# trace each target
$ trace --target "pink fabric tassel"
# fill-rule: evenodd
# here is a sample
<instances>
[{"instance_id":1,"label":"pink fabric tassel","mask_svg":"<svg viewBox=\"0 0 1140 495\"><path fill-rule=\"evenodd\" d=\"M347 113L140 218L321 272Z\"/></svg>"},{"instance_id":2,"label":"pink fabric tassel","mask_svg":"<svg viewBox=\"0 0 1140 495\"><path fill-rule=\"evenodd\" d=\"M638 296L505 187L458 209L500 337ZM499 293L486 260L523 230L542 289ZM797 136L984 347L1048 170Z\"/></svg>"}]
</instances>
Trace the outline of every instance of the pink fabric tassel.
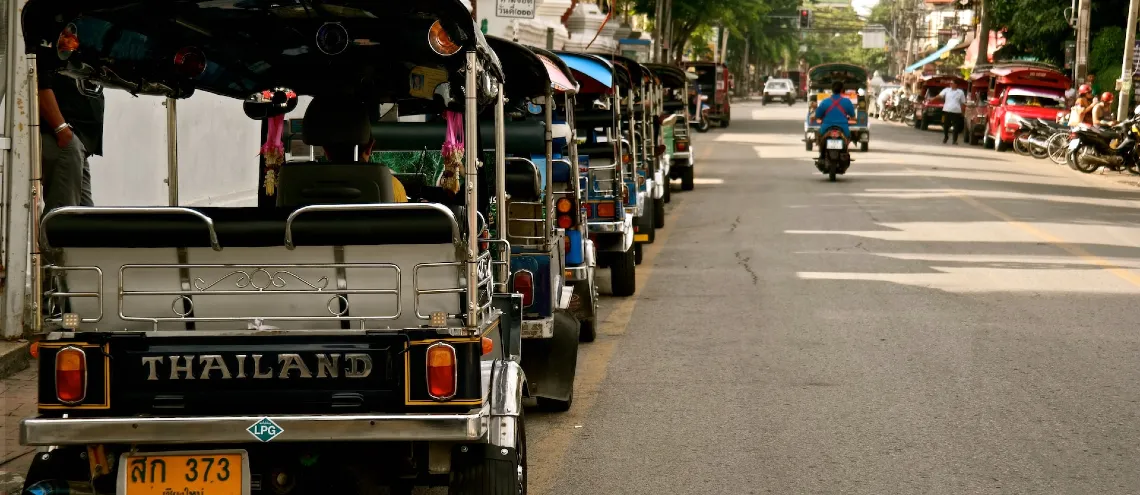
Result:
<instances>
[{"instance_id":1,"label":"pink fabric tassel","mask_svg":"<svg viewBox=\"0 0 1140 495\"><path fill-rule=\"evenodd\" d=\"M277 185L277 171L284 161L285 152L282 140L284 128L284 115L278 115L267 119L267 133L266 140L261 149L261 154L265 160L266 173L264 186L267 196L274 196Z\"/></svg>"},{"instance_id":2,"label":"pink fabric tassel","mask_svg":"<svg viewBox=\"0 0 1140 495\"><path fill-rule=\"evenodd\" d=\"M446 110L443 115L447 126L445 141L441 150L443 156L444 168L439 181L439 186L453 194L458 193L460 186L460 178L463 173L463 165L465 145L464 140L464 117L462 113Z\"/></svg>"}]
</instances>

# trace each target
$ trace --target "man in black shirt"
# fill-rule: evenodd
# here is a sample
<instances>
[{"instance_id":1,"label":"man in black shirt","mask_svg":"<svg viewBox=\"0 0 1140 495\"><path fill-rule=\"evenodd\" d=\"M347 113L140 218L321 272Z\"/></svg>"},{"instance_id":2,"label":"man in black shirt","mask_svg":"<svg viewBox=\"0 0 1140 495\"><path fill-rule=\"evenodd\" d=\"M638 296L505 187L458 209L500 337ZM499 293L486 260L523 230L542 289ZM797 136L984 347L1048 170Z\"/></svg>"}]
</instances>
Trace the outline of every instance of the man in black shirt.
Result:
<instances>
[{"instance_id":1,"label":"man in black shirt","mask_svg":"<svg viewBox=\"0 0 1140 495\"><path fill-rule=\"evenodd\" d=\"M37 66L39 86L38 98L42 139L43 187L45 211L64 206L93 206L88 156L102 154L104 100L101 89L56 73L59 67L38 63L46 58L45 54L37 57ZM58 60L53 52L48 60Z\"/></svg>"}]
</instances>

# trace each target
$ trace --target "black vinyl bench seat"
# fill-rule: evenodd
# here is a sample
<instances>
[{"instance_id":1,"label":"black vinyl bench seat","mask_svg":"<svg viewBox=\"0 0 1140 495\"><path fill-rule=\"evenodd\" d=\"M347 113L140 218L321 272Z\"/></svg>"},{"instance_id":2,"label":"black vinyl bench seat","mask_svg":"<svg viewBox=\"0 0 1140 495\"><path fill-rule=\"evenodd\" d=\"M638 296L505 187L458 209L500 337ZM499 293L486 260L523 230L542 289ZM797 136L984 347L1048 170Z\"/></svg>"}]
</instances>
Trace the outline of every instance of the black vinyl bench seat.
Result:
<instances>
[{"instance_id":1,"label":"black vinyl bench seat","mask_svg":"<svg viewBox=\"0 0 1140 495\"><path fill-rule=\"evenodd\" d=\"M220 247L269 247L285 245L287 219L294 209L245 207L241 208L200 207L162 213L145 211L109 213L75 211L81 208L49 212L42 222L42 233L49 246L55 248L212 248L208 224L199 216L184 210L191 210L212 219ZM346 211L309 211L297 216L292 225L293 244L297 246L321 246L431 244L453 243L459 234L457 219L450 210L420 208Z\"/></svg>"}]
</instances>

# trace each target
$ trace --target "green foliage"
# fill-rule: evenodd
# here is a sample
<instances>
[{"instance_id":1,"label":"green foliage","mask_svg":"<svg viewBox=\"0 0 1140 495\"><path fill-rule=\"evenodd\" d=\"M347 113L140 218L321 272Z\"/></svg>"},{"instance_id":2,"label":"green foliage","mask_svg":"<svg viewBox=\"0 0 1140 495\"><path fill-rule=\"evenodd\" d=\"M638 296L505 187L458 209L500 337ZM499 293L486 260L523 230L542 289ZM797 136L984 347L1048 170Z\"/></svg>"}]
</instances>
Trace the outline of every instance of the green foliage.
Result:
<instances>
[{"instance_id":1,"label":"green foliage","mask_svg":"<svg viewBox=\"0 0 1140 495\"><path fill-rule=\"evenodd\" d=\"M1115 86L1114 81L1120 78L1121 74L1125 35L1124 29L1116 26L1112 26L1097 32L1091 41L1089 53L1088 72L1096 76L1097 87L1101 91L1112 90Z\"/></svg>"},{"instance_id":2,"label":"green foliage","mask_svg":"<svg viewBox=\"0 0 1140 495\"><path fill-rule=\"evenodd\" d=\"M829 9L821 8L814 11L813 32L807 35L804 41L808 49L804 57L810 67L821 63L844 62L864 66L871 72L876 70L885 71L888 66L888 51L881 49L863 49L861 35L856 31L866 25L851 9Z\"/></svg>"},{"instance_id":3,"label":"green foliage","mask_svg":"<svg viewBox=\"0 0 1140 495\"><path fill-rule=\"evenodd\" d=\"M1070 7L1070 3L1054 0L986 0L989 11L989 21L993 30L1006 28L1007 46L1001 51L1001 59L1029 55L1043 61L1060 64L1064 60L1063 47L1065 41L1074 38L1074 31L1068 24L1064 11ZM1091 30L1095 34L1113 26L1123 26L1127 11L1128 0L1097 0L1092 3Z\"/></svg>"}]
</instances>

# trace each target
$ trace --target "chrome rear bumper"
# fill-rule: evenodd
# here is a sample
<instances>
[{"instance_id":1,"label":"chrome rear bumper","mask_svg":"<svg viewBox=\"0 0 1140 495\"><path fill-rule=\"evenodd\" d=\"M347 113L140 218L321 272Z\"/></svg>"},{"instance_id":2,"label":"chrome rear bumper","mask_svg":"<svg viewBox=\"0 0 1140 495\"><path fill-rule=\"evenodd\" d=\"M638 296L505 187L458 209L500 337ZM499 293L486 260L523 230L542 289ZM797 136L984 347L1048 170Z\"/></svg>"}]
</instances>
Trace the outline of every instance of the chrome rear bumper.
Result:
<instances>
[{"instance_id":1,"label":"chrome rear bumper","mask_svg":"<svg viewBox=\"0 0 1140 495\"><path fill-rule=\"evenodd\" d=\"M105 444L190 444L221 443L225 444L262 443L246 430L267 416L190 416L184 417L53 418L34 418L22 420L20 424L20 444L30 446ZM296 415L268 416L282 431L271 442L363 441L476 441L484 438L488 428L489 408L485 407L465 413L428 414Z\"/></svg>"}]
</instances>

